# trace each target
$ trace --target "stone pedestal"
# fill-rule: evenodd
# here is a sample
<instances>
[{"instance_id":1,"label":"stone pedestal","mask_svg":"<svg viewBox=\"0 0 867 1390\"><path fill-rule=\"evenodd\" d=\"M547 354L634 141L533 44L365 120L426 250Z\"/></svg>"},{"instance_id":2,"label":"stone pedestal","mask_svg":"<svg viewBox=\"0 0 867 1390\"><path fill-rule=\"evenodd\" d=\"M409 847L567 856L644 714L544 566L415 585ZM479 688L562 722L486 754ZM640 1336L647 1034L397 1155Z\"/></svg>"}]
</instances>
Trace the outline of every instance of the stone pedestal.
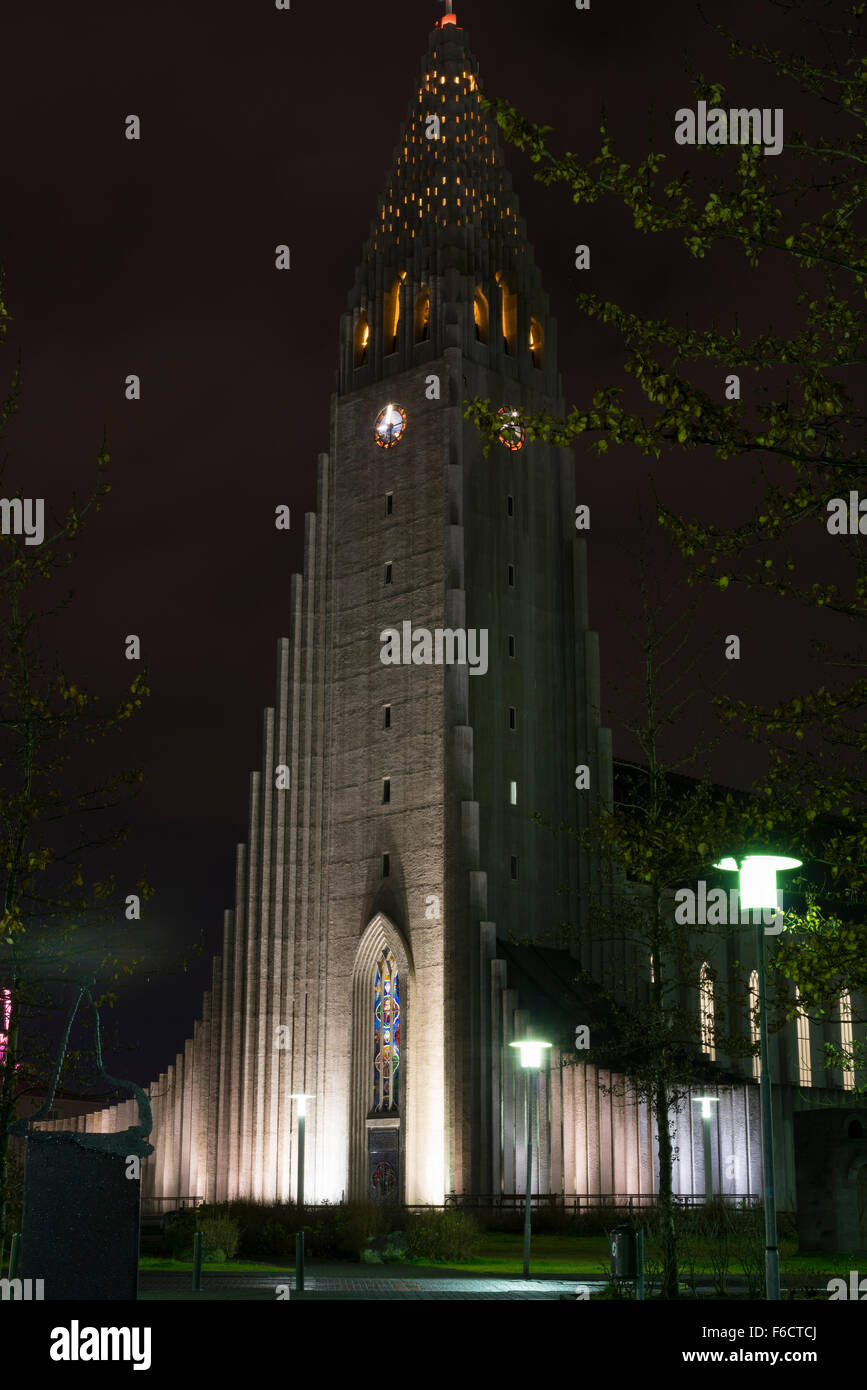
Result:
<instances>
[{"instance_id":1,"label":"stone pedestal","mask_svg":"<svg viewBox=\"0 0 867 1390\"><path fill-rule=\"evenodd\" d=\"M867 1108L835 1107L795 1112L794 1125L798 1232L800 1250L842 1253L867 1253Z\"/></svg>"},{"instance_id":2,"label":"stone pedestal","mask_svg":"<svg viewBox=\"0 0 867 1390\"><path fill-rule=\"evenodd\" d=\"M133 1300L137 1299L141 1179L127 1174L134 1166L129 1160L152 1151L151 1146L125 1132L108 1135L34 1131L28 1135L23 1204L21 1277L44 1280L44 1300Z\"/></svg>"}]
</instances>

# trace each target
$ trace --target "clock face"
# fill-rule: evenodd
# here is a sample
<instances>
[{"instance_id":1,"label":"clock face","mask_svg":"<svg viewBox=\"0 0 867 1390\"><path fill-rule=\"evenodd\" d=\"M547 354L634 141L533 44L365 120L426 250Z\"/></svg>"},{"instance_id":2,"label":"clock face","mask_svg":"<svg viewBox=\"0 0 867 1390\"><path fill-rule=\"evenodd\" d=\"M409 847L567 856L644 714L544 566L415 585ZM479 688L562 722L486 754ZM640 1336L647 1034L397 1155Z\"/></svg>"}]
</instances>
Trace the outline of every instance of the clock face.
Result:
<instances>
[{"instance_id":1,"label":"clock face","mask_svg":"<svg viewBox=\"0 0 867 1390\"><path fill-rule=\"evenodd\" d=\"M504 422L498 436L499 442L512 451L517 451L523 447L525 440L525 430L516 417L520 414L517 410L504 407L498 411L498 416L503 418Z\"/></svg>"},{"instance_id":2,"label":"clock face","mask_svg":"<svg viewBox=\"0 0 867 1390\"><path fill-rule=\"evenodd\" d=\"M375 436L376 442L380 447L391 448L401 439L406 427L406 413L402 408L390 402L378 415L375 424Z\"/></svg>"}]
</instances>

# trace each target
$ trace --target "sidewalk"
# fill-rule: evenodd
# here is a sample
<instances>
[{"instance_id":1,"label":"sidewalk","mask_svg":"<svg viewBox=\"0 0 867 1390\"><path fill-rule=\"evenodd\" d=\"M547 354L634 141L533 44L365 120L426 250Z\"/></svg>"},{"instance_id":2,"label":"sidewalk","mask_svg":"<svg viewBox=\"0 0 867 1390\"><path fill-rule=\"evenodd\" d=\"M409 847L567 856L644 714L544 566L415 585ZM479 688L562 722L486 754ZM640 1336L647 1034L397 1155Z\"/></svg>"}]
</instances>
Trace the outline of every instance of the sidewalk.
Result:
<instances>
[{"instance_id":1,"label":"sidewalk","mask_svg":"<svg viewBox=\"0 0 867 1390\"><path fill-rule=\"evenodd\" d=\"M382 1266L383 1274L375 1273L377 1266L344 1265L309 1262L306 1269L304 1294L296 1295L294 1269L264 1274L202 1273L202 1294L192 1294L190 1274L145 1271L140 1274L139 1297L144 1300L201 1299L246 1299L276 1300L278 1285L289 1286L291 1300L459 1299L556 1301L563 1295L574 1297L580 1282L592 1288L601 1287L601 1281L557 1278L483 1277L450 1273L446 1278L436 1268L402 1267L398 1276L394 1267Z\"/></svg>"}]
</instances>

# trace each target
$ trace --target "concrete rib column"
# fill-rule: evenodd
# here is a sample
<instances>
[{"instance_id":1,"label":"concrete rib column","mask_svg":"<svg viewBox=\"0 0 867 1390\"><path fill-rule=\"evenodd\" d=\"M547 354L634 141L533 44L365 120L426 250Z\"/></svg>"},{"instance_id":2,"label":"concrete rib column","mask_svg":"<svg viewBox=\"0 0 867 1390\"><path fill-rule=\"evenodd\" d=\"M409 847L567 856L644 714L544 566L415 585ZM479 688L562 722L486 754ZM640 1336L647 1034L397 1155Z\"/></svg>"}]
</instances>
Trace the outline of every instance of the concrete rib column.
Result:
<instances>
[{"instance_id":1,"label":"concrete rib column","mask_svg":"<svg viewBox=\"0 0 867 1390\"><path fill-rule=\"evenodd\" d=\"M479 924L479 1030L480 1034L478 1052L480 1111L478 1119L478 1151L481 1156L480 1169L480 1191L484 1192L489 1181L491 1146L492 1088L492 1028L491 1005L491 965L496 953L496 925L482 920Z\"/></svg>"},{"instance_id":2,"label":"concrete rib column","mask_svg":"<svg viewBox=\"0 0 867 1390\"><path fill-rule=\"evenodd\" d=\"M275 761L290 768L289 788L276 795L272 819L271 932L268 966L263 984L263 1013L266 1043L265 1085L266 1095L264 1119L266 1132L263 1148L263 1194L268 1201L280 1200L279 1159L281 1113L285 1060L291 1053L285 1048L277 1049L277 1028L284 1023L281 1014L281 985L286 962L286 936L288 908L286 893L287 828L291 823L296 788L297 772L290 746L289 703L289 641L281 638L277 651L277 686L275 712Z\"/></svg>"},{"instance_id":3,"label":"concrete rib column","mask_svg":"<svg viewBox=\"0 0 867 1390\"><path fill-rule=\"evenodd\" d=\"M518 1049L511 1048L515 1081L515 1191L520 1194L526 1191L528 1177L526 1169L526 1148L527 1140L526 1117L527 1073L520 1063L520 1053ZM530 1021L530 1016L527 1010L515 1008L513 1012L513 1039L518 1040L526 1036ZM515 995L518 1003L518 991L512 991ZM530 1179L532 1186L532 1173Z\"/></svg>"},{"instance_id":4,"label":"concrete rib column","mask_svg":"<svg viewBox=\"0 0 867 1390\"><path fill-rule=\"evenodd\" d=\"M502 1044L503 1109L504 1192L510 1195L516 1193L516 1081L515 1050L509 1046L514 1037L514 1016L518 1000L517 990L504 988L501 995L502 1005Z\"/></svg>"},{"instance_id":5,"label":"concrete rib column","mask_svg":"<svg viewBox=\"0 0 867 1390\"><path fill-rule=\"evenodd\" d=\"M233 970L229 1004L229 1026L227 1042L228 1070L228 1123L229 1141L228 1200L236 1200L240 1194L240 1144L245 972L247 917L246 909L248 853L246 845L239 845L237 849L236 870L236 903L233 916L234 926Z\"/></svg>"},{"instance_id":6,"label":"concrete rib column","mask_svg":"<svg viewBox=\"0 0 867 1390\"><path fill-rule=\"evenodd\" d=\"M172 1157L170 1195L183 1195L181 1187L181 1176L183 1128L184 1062L184 1053L176 1053L171 1097Z\"/></svg>"},{"instance_id":7,"label":"concrete rib column","mask_svg":"<svg viewBox=\"0 0 867 1390\"><path fill-rule=\"evenodd\" d=\"M288 1029L288 1046L279 1052L279 1111L278 1190L282 1201L289 1201L292 1193L293 1103L289 1098L294 1089L296 964L298 924L303 920L298 909L298 858L301 842L298 821L305 742L301 716L300 668L302 645L302 607L303 589L301 576L292 575L290 587L290 637L287 644L287 721L289 742L287 748L292 775L291 816L286 832L286 854L284 866L284 900L286 904L283 927L283 966L275 986L279 989L277 1022Z\"/></svg>"},{"instance_id":8,"label":"concrete rib column","mask_svg":"<svg viewBox=\"0 0 867 1390\"><path fill-rule=\"evenodd\" d=\"M217 1201L228 1200L230 1193L231 1145L231 1090L232 1068L231 1042L235 957L234 911L226 910L224 914L220 1001L219 1005L218 1066L218 1098L216 1110L215 1159Z\"/></svg>"},{"instance_id":9,"label":"concrete rib column","mask_svg":"<svg viewBox=\"0 0 867 1390\"><path fill-rule=\"evenodd\" d=\"M192 1039L187 1039L184 1046L183 1063L183 1078L178 1100L181 1141L179 1159L179 1185L183 1193L191 1194L191 1174L194 1157L193 1126L193 1100L196 1087L196 1072L194 1043Z\"/></svg>"},{"instance_id":10,"label":"concrete rib column","mask_svg":"<svg viewBox=\"0 0 867 1390\"><path fill-rule=\"evenodd\" d=\"M563 1078L562 1055L559 1049L552 1047L549 1066L550 1126L550 1190L554 1193L563 1193L567 1190L564 1186L563 1101Z\"/></svg>"},{"instance_id":11,"label":"concrete rib column","mask_svg":"<svg viewBox=\"0 0 867 1390\"><path fill-rule=\"evenodd\" d=\"M505 960L494 958L490 964L491 1077L491 1193L496 1196L504 1192L504 1089L503 1024L504 1012L503 995L506 985L506 964Z\"/></svg>"},{"instance_id":12,"label":"concrete rib column","mask_svg":"<svg viewBox=\"0 0 867 1390\"><path fill-rule=\"evenodd\" d=\"M262 772L253 772L250 779L250 802L247 885L243 905L245 926L244 973L240 1027L241 1060L239 1102L239 1152L238 1191L241 1198L255 1196L252 1167L255 1117L256 1055L258 1012L255 1006L258 968L259 893L261 881Z\"/></svg>"},{"instance_id":13,"label":"concrete rib column","mask_svg":"<svg viewBox=\"0 0 867 1390\"><path fill-rule=\"evenodd\" d=\"M251 899L251 935L248 962L248 1001L250 1034L249 1053L250 1069L247 1101L250 1118L250 1186L257 1201L264 1198L264 1162L266 1091L269 1052L274 1040L267 1037L268 1017L268 976L271 946L273 902L272 891L272 840L274 799L286 794L275 789L277 759L274 738L274 710L268 707L263 715L263 762L258 836L255 908Z\"/></svg>"}]
</instances>

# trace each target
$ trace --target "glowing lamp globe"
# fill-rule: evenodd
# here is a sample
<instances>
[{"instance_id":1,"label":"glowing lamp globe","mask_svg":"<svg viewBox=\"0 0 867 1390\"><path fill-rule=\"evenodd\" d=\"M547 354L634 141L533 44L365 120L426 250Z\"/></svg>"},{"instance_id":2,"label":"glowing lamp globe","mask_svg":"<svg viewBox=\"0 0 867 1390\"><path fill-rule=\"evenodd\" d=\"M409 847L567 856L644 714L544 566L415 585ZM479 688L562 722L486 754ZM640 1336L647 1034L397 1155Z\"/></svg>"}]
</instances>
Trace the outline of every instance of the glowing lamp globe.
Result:
<instances>
[{"instance_id":1,"label":"glowing lamp globe","mask_svg":"<svg viewBox=\"0 0 867 1390\"><path fill-rule=\"evenodd\" d=\"M290 1098L298 1101L298 1116L306 1115L306 1100L315 1098L315 1093L290 1093Z\"/></svg>"},{"instance_id":2,"label":"glowing lamp globe","mask_svg":"<svg viewBox=\"0 0 867 1390\"><path fill-rule=\"evenodd\" d=\"M739 873L739 902L742 909L774 909L777 905L777 894L776 875L778 871L794 869L801 866L802 861L795 858L773 854L749 853L738 859L728 857L715 864L716 868Z\"/></svg>"},{"instance_id":3,"label":"glowing lamp globe","mask_svg":"<svg viewBox=\"0 0 867 1390\"><path fill-rule=\"evenodd\" d=\"M712 1111L710 1107L712 1103L719 1103L719 1098L715 1096L697 1096L692 1098L696 1102L700 1102L702 1107L701 1112L702 1118L707 1119L712 1118Z\"/></svg>"},{"instance_id":4,"label":"glowing lamp globe","mask_svg":"<svg viewBox=\"0 0 867 1390\"><path fill-rule=\"evenodd\" d=\"M525 1068L537 1069L541 1067L543 1059L543 1050L552 1047L551 1043L543 1041L528 1039L512 1042L509 1046L520 1049L520 1065Z\"/></svg>"}]
</instances>

